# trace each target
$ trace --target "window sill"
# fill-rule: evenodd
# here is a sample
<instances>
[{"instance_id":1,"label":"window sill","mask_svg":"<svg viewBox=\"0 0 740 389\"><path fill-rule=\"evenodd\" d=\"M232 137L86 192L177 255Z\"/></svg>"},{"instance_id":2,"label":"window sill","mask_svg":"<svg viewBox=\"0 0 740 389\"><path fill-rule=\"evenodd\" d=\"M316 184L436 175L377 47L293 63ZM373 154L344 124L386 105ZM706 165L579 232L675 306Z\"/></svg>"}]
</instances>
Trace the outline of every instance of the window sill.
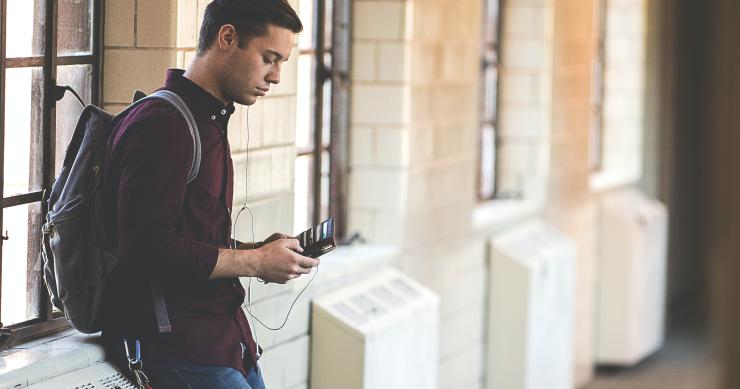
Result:
<instances>
[{"instance_id":1,"label":"window sill","mask_svg":"<svg viewBox=\"0 0 740 389\"><path fill-rule=\"evenodd\" d=\"M639 180L639 177L624 172L609 170L602 170L591 174L589 178L589 187L592 193L603 193L611 190L636 184Z\"/></svg>"},{"instance_id":2,"label":"window sill","mask_svg":"<svg viewBox=\"0 0 740 389\"><path fill-rule=\"evenodd\" d=\"M484 233L489 233L493 230L507 226L526 217L536 214L541 208L542 203L532 200L492 200L480 204L474 209L472 220L475 230Z\"/></svg>"},{"instance_id":3,"label":"window sill","mask_svg":"<svg viewBox=\"0 0 740 389\"><path fill-rule=\"evenodd\" d=\"M0 352L0 388L21 388L41 382L57 376L87 367L105 360L105 354L102 346L98 344L99 335L88 335L80 333L73 329L62 332L19 345L10 349Z\"/></svg>"}]
</instances>

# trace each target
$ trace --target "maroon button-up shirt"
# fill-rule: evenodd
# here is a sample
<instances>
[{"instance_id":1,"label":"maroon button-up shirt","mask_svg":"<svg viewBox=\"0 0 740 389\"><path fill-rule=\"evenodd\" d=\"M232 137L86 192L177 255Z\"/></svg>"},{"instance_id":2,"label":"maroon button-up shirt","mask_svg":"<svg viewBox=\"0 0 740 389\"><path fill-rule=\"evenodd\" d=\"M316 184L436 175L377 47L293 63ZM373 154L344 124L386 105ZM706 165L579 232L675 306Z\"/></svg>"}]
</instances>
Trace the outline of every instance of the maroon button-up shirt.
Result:
<instances>
[{"instance_id":1,"label":"maroon button-up shirt","mask_svg":"<svg viewBox=\"0 0 740 389\"><path fill-rule=\"evenodd\" d=\"M104 300L103 335L109 342L120 343L121 337L142 338L142 355L145 360L147 348L197 363L232 367L246 373L255 361L256 348L246 317L241 308L246 293L237 278L209 280L217 260L219 247L229 246L231 224L230 209L233 199L233 168L227 136L227 123L234 110L233 104L225 104L184 76L182 70L169 69L164 89L177 93L188 105L197 123L202 147L200 170L196 179L187 185L187 179L194 153L194 146L185 118L169 103L157 100L143 102L135 108L117 125L109 141L104 185L106 234L112 241L112 249L121 260L110 282ZM161 285L172 325L171 334L157 334L148 284L150 277Z\"/></svg>"}]
</instances>

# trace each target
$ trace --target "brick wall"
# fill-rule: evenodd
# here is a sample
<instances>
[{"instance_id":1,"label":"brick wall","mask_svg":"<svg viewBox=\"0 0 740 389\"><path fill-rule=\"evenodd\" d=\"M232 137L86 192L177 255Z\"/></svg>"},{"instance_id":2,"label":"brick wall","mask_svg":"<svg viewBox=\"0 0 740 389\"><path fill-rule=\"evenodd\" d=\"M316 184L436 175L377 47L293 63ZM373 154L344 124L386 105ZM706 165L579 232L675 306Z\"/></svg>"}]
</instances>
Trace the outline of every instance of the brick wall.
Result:
<instances>
[{"instance_id":1,"label":"brick wall","mask_svg":"<svg viewBox=\"0 0 740 389\"><path fill-rule=\"evenodd\" d=\"M411 46L409 41L412 3L404 1L355 1L353 5L352 52L351 132L350 137L351 173L349 179L349 231L358 231L371 242L400 243L404 237L402 229L408 191L408 167L411 156L410 149L410 81L411 73L409 57Z\"/></svg>"},{"instance_id":2,"label":"brick wall","mask_svg":"<svg viewBox=\"0 0 740 389\"><path fill-rule=\"evenodd\" d=\"M507 192L519 193L523 199L542 201L546 195L545 183L549 170L549 151L548 144L551 122L550 113L551 109L553 24L552 20L553 6L551 1L513 0L503 2L502 25L501 75L499 105L500 114L499 125L499 164L497 183L502 191Z\"/></svg>"},{"instance_id":3,"label":"brick wall","mask_svg":"<svg viewBox=\"0 0 740 389\"><path fill-rule=\"evenodd\" d=\"M477 169L481 0L353 0L352 72L349 195L349 232L359 231L370 243L395 244L402 252L394 264L435 291L441 297L439 388L483 388L487 274L486 243L490 235L506 226L473 226L473 215L480 207L475 196L475 175ZM544 205L541 214L579 244L576 315L576 378L581 384L591 377L595 233L594 194L589 191L588 134L594 30L594 0L508 0L504 2L501 65L499 185L508 191L521 191L526 199ZM246 199L254 212L256 240L274 231L292 232L297 69L294 57L283 68L281 84L248 110L240 106L231 120L229 134L235 167L235 213ZM107 0L104 99L107 109L120 111L136 88L150 92L162 84L166 67L184 67L193 56L197 30L206 1L146 0ZM266 350L262 363L269 388L306 388L309 365L309 301L314 297L368 275L378 266L376 262L360 263L338 258L344 265L324 270L301 299L285 329L269 333L257 325L258 338ZM280 324L292 299L306 280L286 285L253 286L254 312L271 325ZM639 86L626 90L616 80L636 77L628 59L619 67L615 56L606 100L615 112L606 118L633 126L638 113L616 117L618 102L628 93L638 93ZM633 21L634 0L613 0L622 20ZM610 127L609 145L638 145L631 136L619 140L620 126ZM250 218L243 214L236 229L239 239L250 239ZM631 40L623 50L640 50L633 42L640 33L631 22L626 28ZM249 193L244 192L248 120L249 124ZM620 155L623 146L607 147Z\"/></svg>"},{"instance_id":4,"label":"brick wall","mask_svg":"<svg viewBox=\"0 0 740 389\"><path fill-rule=\"evenodd\" d=\"M553 52L552 123L550 139L550 175L548 181L548 199L545 212L547 219L576 242L577 248L574 332L575 368L574 377L576 384L580 385L592 378L593 362L593 347L595 275L596 225L595 199L588 186L590 172L588 163L589 131L589 121L591 109L592 67L596 36L594 28L595 0L554 0L554 47Z\"/></svg>"},{"instance_id":5,"label":"brick wall","mask_svg":"<svg viewBox=\"0 0 740 389\"><path fill-rule=\"evenodd\" d=\"M480 11L481 2L477 0L436 0L420 2L398 1L355 1L353 48L352 155L350 209L350 228L358 230L374 242L399 244L403 251L402 259L396 265L440 294L441 319L439 387L480 388L483 381L483 364L485 264L484 238L472 238L471 214L475 204L475 180L478 127Z\"/></svg>"}]
</instances>

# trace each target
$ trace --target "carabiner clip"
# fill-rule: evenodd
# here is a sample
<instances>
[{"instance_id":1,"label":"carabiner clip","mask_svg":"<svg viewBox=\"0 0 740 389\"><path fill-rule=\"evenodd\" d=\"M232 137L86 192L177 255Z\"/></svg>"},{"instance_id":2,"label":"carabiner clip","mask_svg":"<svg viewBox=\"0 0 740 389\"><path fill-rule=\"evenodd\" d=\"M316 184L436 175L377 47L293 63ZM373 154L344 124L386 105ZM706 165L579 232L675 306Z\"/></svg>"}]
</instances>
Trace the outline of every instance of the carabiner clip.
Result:
<instances>
[{"instance_id":1,"label":"carabiner clip","mask_svg":"<svg viewBox=\"0 0 740 389\"><path fill-rule=\"evenodd\" d=\"M141 361L141 347L140 342L137 338L135 341L135 355L132 359L127 339L123 338L123 343L129 370L132 373L136 380L139 388L146 389L151 389L151 385L149 380L143 370L143 361Z\"/></svg>"}]
</instances>

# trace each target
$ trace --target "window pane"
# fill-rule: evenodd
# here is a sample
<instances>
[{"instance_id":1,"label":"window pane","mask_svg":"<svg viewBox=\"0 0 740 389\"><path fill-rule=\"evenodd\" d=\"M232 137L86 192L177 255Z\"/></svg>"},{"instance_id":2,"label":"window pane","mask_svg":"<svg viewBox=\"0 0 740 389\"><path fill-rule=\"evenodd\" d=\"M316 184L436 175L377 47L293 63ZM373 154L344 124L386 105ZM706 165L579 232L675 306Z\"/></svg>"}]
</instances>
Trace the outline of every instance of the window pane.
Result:
<instances>
[{"instance_id":1,"label":"window pane","mask_svg":"<svg viewBox=\"0 0 740 389\"><path fill-rule=\"evenodd\" d=\"M7 208L3 210L3 234L7 231L9 239L2 244L2 290L0 291L2 300L2 308L0 312L0 319L5 326L17 323L38 317L39 272L33 271L37 252L36 250L29 250L29 239L39 239L35 228L31 229L29 225L37 226L40 215L40 202Z\"/></svg>"},{"instance_id":2,"label":"window pane","mask_svg":"<svg viewBox=\"0 0 740 389\"><path fill-rule=\"evenodd\" d=\"M484 25L484 42L489 43L495 43L498 39L498 26L499 20L498 16L499 10L499 0L487 0L486 5L486 13Z\"/></svg>"},{"instance_id":3,"label":"window pane","mask_svg":"<svg viewBox=\"0 0 740 389\"><path fill-rule=\"evenodd\" d=\"M59 56L68 55L84 55L92 53L92 0L59 0L58 5L58 43L57 52Z\"/></svg>"},{"instance_id":4,"label":"window pane","mask_svg":"<svg viewBox=\"0 0 740 389\"><path fill-rule=\"evenodd\" d=\"M6 70L5 115L4 176L3 174L4 185L3 196L7 197L41 189L40 170L42 165L41 154L41 118L43 74L41 68L14 68Z\"/></svg>"},{"instance_id":5,"label":"window pane","mask_svg":"<svg viewBox=\"0 0 740 389\"><path fill-rule=\"evenodd\" d=\"M331 81L326 81L323 86L323 95L322 118L322 141L323 147L328 147L331 139L331 108L332 88Z\"/></svg>"},{"instance_id":6,"label":"window pane","mask_svg":"<svg viewBox=\"0 0 740 389\"><path fill-rule=\"evenodd\" d=\"M304 28L302 32L299 34L298 45L299 49L311 49L315 48L314 31L314 0L299 0L299 8L298 13Z\"/></svg>"},{"instance_id":7,"label":"window pane","mask_svg":"<svg viewBox=\"0 0 740 389\"><path fill-rule=\"evenodd\" d=\"M495 188L495 155L496 151L495 132L493 127L489 124L484 124L482 128L481 139L481 160L480 195L481 199L489 199L493 197Z\"/></svg>"},{"instance_id":8,"label":"window pane","mask_svg":"<svg viewBox=\"0 0 740 389\"><path fill-rule=\"evenodd\" d=\"M313 143L313 104L314 98L313 94L314 74L314 60L312 54L304 54L299 56L298 61L297 97L296 128L296 146L301 147L312 147Z\"/></svg>"},{"instance_id":9,"label":"window pane","mask_svg":"<svg viewBox=\"0 0 740 389\"><path fill-rule=\"evenodd\" d=\"M43 55L44 38L45 4L45 0L7 0L6 37L6 56L9 58L39 56Z\"/></svg>"},{"instance_id":10,"label":"window pane","mask_svg":"<svg viewBox=\"0 0 740 389\"><path fill-rule=\"evenodd\" d=\"M79 115L82 111L82 107L71 92L67 92L62 100L58 101L56 107L56 134L55 157L55 177L59 174L65 155L64 155L68 145L71 140ZM57 84L63 86L67 85L73 88L87 105L91 101L92 65L70 65L68 66L59 66L57 76Z\"/></svg>"},{"instance_id":11,"label":"window pane","mask_svg":"<svg viewBox=\"0 0 740 389\"><path fill-rule=\"evenodd\" d=\"M321 214L320 218L322 221L329 217L330 186L330 157L328 151L322 151L322 157L321 194L321 208L320 212Z\"/></svg>"},{"instance_id":12,"label":"window pane","mask_svg":"<svg viewBox=\"0 0 740 389\"><path fill-rule=\"evenodd\" d=\"M312 198L312 183L310 178L312 173L312 155L297 156L295 170L295 183L294 192L295 196L294 205L294 231L305 231L311 224L309 209L311 208Z\"/></svg>"},{"instance_id":13,"label":"window pane","mask_svg":"<svg viewBox=\"0 0 740 389\"><path fill-rule=\"evenodd\" d=\"M495 65L491 65L486 68L483 75L484 79L483 92L484 93L482 101L483 105L482 114L482 120L484 121L495 122L497 113L497 97L498 75ZM492 58L489 54L485 60L489 60Z\"/></svg>"},{"instance_id":14,"label":"window pane","mask_svg":"<svg viewBox=\"0 0 740 389\"><path fill-rule=\"evenodd\" d=\"M329 0L330 1L325 1L325 8L324 33L324 47L326 50L330 50L332 46L333 21L333 1Z\"/></svg>"}]
</instances>

